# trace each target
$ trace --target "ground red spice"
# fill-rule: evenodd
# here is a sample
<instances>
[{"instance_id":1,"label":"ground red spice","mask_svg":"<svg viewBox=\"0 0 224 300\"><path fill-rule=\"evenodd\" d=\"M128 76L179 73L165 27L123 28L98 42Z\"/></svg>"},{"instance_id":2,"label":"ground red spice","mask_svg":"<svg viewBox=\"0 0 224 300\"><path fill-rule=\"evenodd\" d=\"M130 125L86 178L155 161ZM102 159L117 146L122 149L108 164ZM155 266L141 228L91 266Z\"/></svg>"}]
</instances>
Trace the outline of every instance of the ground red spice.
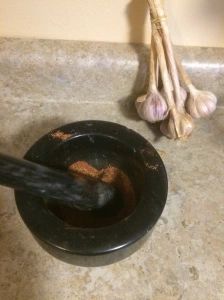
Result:
<instances>
[{"instance_id":1,"label":"ground red spice","mask_svg":"<svg viewBox=\"0 0 224 300\"><path fill-rule=\"evenodd\" d=\"M104 169L98 170L86 162L84 161L79 161L69 166L69 170L74 173L88 176L94 179L100 180L106 183L114 185L118 190L120 190L124 198L128 199L128 205L132 205L134 201L134 191L131 183L129 178L123 171L116 167L110 165Z\"/></svg>"},{"instance_id":2,"label":"ground red spice","mask_svg":"<svg viewBox=\"0 0 224 300\"><path fill-rule=\"evenodd\" d=\"M69 171L73 172L71 173L79 174L91 177L95 179L98 179L100 176L101 171L98 170L87 163L88 162L82 161L78 161L69 166Z\"/></svg>"},{"instance_id":3,"label":"ground red spice","mask_svg":"<svg viewBox=\"0 0 224 300\"><path fill-rule=\"evenodd\" d=\"M65 133L59 130L51 134L52 137L56 139L63 140L61 141L66 141L68 139L73 135L71 134Z\"/></svg>"},{"instance_id":4,"label":"ground red spice","mask_svg":"<svg viewBox=\"0 0 224 300\"><path fill-rule=\"evenodd\" d=\"M63 207L51 207L51 210L59 217L64 220L66 224L70 227L98 227L107 226L117 222L123 219L129 215L134 209L136 205L136 201L135 194L132 184L129 178L123 171L116 167L110 165L103 169L99 170L84 161L78 161L69 166L69 171L75 175L83 175L91 177L93 179L102 181L113 185L119 192L120 196L118 200L114 205L100 209L99 211L81 211L77 209L73 208Z\"/></svg>"}]
</instances>

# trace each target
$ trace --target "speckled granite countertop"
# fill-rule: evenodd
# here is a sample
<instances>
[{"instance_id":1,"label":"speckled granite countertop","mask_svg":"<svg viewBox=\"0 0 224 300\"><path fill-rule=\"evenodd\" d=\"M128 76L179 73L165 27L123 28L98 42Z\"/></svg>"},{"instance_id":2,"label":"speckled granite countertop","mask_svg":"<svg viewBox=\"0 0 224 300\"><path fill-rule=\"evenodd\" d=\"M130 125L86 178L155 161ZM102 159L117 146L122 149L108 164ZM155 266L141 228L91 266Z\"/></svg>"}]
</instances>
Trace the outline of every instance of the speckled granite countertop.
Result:
<instances>
[{"instance_id":1,"label":"speckled granite countertop","mask_svg":"<svg viewBox=\"0 0 224 300\"><path fill-rule=\"evenodd\" d=\"M114 121L134 129L154 144L164 160L169 178L169 194L166 207L151 237L141 249L130 257L114 265L98 268L83 268L69 265L55 259L41 249L23 223L17 212L12 191L6 188L0 187L0 299L9 300L40 300L74 300L124 300L220 300L224 299L224 186L224 137L224 109L221 103L215 114L208 120L199 121L192 137L186 142L174 142L160 136L156 129L139 120L135 112L123 103L101 97L99 101L94 94L94 99L85 101L75 96L54 94L54 86L48 88L44 96L44 90L37 96L40 86L32 85L32 73L25 79L23 71L19 77L19 62L15 62L17 67L15 73L6 71L6 60L1 57L0 61L2 69L0 95L1 104L0 117L0 127L1 131L0 147L1 151L21 157L34 141L49 130L66 123L86 119L98 119ZM46 71L42 70L39 77L44 76ZM34 64L33 68L36 73L38 69Z\"/></svg>"}]
</instances>

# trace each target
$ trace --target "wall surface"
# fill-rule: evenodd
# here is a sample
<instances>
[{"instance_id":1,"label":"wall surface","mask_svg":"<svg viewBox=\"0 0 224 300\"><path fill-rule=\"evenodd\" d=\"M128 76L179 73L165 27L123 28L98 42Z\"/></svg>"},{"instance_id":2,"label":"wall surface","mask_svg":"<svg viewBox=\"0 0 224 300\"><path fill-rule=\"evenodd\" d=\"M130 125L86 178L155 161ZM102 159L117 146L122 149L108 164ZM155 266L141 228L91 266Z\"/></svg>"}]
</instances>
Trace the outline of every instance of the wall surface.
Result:
<instances>
[{"instance_id":1,"label":"wall surface","mask_svg":"<svg viewBox=\"0 0 224 300\"><path fill-rule=\"evenodd\" d=\"M146 4L146 0L40 0L0 0L0 36L7 37L28 37L54 39L85 40L98 41L123 42L149 42L149 23L147 17ZM224 47L224 0L164 0L167 8L167 13L173 40L176 44L183 45L214 46Z\"/></svg>"}]
</instances>

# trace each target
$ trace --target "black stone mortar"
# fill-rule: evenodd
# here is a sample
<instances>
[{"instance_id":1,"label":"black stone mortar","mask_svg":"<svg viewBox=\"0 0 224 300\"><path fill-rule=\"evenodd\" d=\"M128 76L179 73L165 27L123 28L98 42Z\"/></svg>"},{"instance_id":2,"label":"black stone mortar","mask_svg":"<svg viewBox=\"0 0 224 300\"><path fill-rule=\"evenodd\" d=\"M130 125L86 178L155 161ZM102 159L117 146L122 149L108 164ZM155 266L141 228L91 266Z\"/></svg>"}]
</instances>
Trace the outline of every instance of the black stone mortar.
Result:
<instances>
[{"instance_id":1,"label":"black stone mortar","mask_svg":"<svg viewBox=\"0 0 224 300\"><path fill-rule=\"evenodd\" d=\"M125 258L137 250L146 240L162 213L166 202L168 186L165 167L159 155L149 142L132 130L115 123L100 121L82 121L63 126L49 133L36 142L26 154L25 159L58 169L67 170L70 165L77 161L85 161L97 169L101 169L112 165L122 170L129 178L135 193L136 204L129 215L118 221L115 216L127 200L113 207L109 213L110 219L115 220L109 223L103 222L109 209L102 208L102 212L93 212L97 218L101 218L100 226L88 227L88 214L83 219L83 223L78 226L72 226L66 221L66 217L60 215L61 207L56 207L46 199L39 198L20 191L15 192L16 201L19 212L23 220L39 244L52 255L66 262L81 266L98 266L110 264ZM56 134L60 132L62 136ZM76 213L74 210L74 218Z\"/></svg>"}]
</instances>

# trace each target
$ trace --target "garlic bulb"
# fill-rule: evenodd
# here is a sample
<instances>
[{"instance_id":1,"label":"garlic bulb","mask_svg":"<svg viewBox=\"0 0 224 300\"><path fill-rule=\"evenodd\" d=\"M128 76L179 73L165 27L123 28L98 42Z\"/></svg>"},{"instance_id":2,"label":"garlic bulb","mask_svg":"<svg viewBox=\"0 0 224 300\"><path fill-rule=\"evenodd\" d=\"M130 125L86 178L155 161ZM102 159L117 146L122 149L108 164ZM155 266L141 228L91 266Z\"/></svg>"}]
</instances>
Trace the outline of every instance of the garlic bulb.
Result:
<instances>
[{"instance_id":1,"label":"garlic bulb","mask_svg":"<svg viewBox=\"0 0 224 300\"><path fill-rule=\"evenodd\" d=\"M186 109L187 111L192 117L197 118L206 117L210 115L215 111L217 103L217 99L215 95L212 93L208 91L203 91L196 89L192 84L188 86L190 93L189 97L186 103Z\"/></svg>"},{"instance_id":2,"label":"garlic bulb","mask_svg":"<svg viewBox=\"0 0 224 300\"><path fill-rule=\"evenodd\" d=\"M185 138L191 135L192 132L194 127L192 118L189 114L177 111L174 107L170 112L168 117L166 120L161 123L160 129L162 133L166 136L171 139L176 139Z\"/></svg>"},{"instance_id":3,"label":"garlic bulb","mask_svg":"<svg viewBox=\"0 0 224 300\"><path fill-rule=\"evenodd\" d=\"M187 111L192 117L197 118L206 117L213 113L215 111L217 103L217 99L215 95L209 91L205 91L199 90L193 85L191 80L188 74L183 67L181 63L177 61L178 70L183 82L189 91L190 94L186 102L186 109Z\"/></svg>"},{"instance_id":4,"label":"garlic bulb","mask_svg":"<svg viewBox=\"0 0 224 300\"><path fill-rule=\"evenodd\" d=\"M150 59L149 72L150 72L149 77L149 82L148 93L138 98L135 103L136 108L139 115L142 119L151 123L155 123L163 120L167 117L168 109L166 101L159 91L158 92L157 81L157 58L153 37L151 41Z\"/></svg>"},{"instance_id":5,"label":"garlic bulb","mask_svg":"<svg viewBox=\"0 0 224 300\"><path fill-rule=\"evenodd\" d=\"M163 120L166 118L168 111L166 102L158 90L155 90L146 95L144 95L138 98L137 99L135 103L136 108L139 115L142 119L151 123L155 123Z\"/></svg>"}]
</instances>

